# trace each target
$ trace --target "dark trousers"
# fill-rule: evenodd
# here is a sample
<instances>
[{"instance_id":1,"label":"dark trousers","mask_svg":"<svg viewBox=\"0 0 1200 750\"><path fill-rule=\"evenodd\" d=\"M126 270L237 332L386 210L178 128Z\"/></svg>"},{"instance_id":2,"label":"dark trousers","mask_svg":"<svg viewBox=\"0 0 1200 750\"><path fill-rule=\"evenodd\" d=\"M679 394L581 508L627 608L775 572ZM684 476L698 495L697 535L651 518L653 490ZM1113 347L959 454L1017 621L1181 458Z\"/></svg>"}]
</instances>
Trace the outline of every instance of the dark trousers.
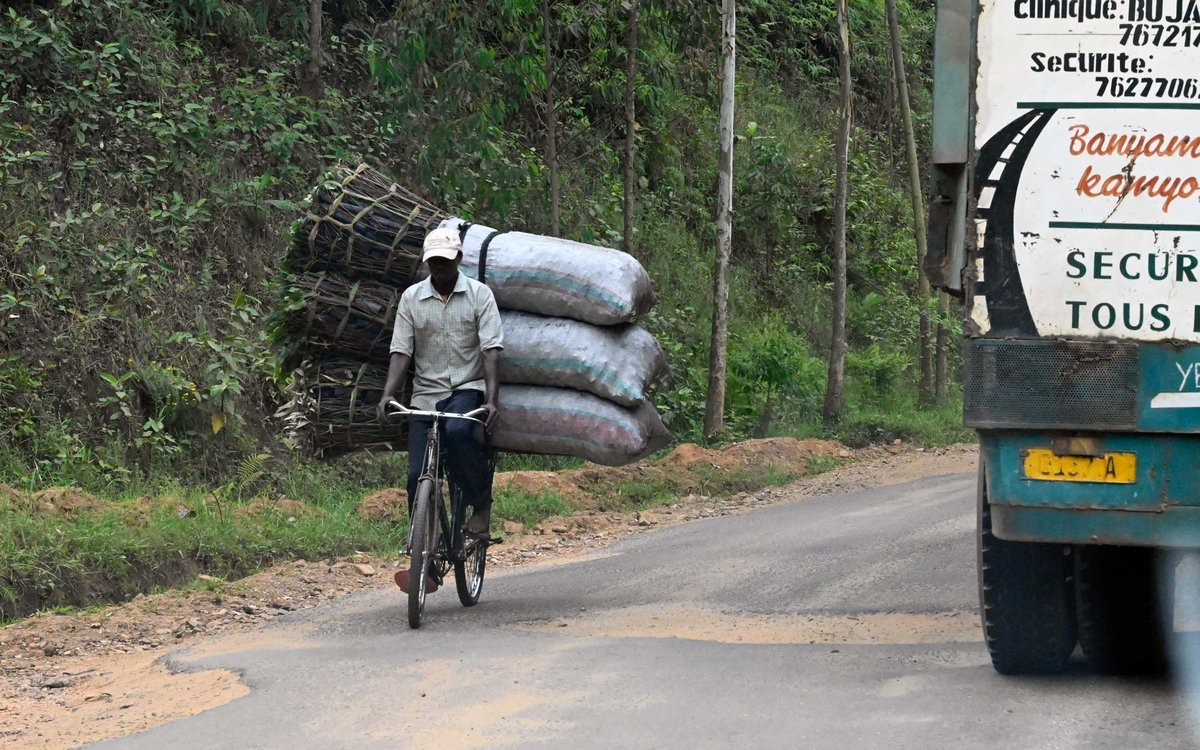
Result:
<instances>
[{"instance_id":1,"label":"dark trousers","mask_svg":"<svg viewBox=\"0 0 1200 750\"><path fill-rule=\"evenodd\" d=\"M492 475L487 448L483 439L483 429L477 423L459 419L445 418L441 420L441 461L463 507L470 505L478 512L490 507ZM412 416L409 420L408 441L409 468L408 485L408 499L410 512L420 477L424 469L424 462L432 420ZM434 411L464 414L481 406L486 398L484 392L473 390L459 390L437 403Z\"/></svg>"}]
</instances>

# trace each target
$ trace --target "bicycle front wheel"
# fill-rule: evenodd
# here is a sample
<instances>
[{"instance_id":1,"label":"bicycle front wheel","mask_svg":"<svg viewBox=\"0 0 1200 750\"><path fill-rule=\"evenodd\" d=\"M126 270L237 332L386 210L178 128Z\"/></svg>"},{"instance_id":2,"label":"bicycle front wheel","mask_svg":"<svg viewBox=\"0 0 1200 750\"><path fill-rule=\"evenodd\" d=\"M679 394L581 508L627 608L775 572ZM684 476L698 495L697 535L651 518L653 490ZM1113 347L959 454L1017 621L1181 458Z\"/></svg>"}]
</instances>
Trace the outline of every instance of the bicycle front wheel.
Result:
<instances>
[{"instance_id":1,"label":"bicycle front wheel","mask_svg":"<svg viewBox=\"0 0 1200 750\"><path fill-rule=\"evenodd\" d=\"M410 627L415 629L420 627L429 578L428 574L436 547L436 512L433 506L434 485L432 479L424 478L418 483L411 521L411 538L408 602L408 619Z\"/></svg>"},{"instance_id":2,"label":"bicycle front wheel","mask_svg":"<svg viewBox=\"0 0 1200 750\"><path fill-rule=\"evenodd\" d=\"M482 589L485 571L488 542L482 538L469 542L464 551L464 559L455 562L454 566L456 586L460 601L464 607L474 606L478 602Z\"/></svg>"}]
</instances>

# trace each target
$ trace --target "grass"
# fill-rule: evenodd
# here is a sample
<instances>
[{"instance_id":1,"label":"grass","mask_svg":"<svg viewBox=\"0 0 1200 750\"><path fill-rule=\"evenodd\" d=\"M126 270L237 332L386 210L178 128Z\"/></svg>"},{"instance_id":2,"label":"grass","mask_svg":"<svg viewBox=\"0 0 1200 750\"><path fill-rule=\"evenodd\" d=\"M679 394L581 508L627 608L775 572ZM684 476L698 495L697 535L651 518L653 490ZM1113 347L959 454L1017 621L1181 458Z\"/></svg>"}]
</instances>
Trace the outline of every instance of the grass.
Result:
<instances>
[{"instance_id":1,"label":"grass","mask_svg":"<svg viewBox=\"0 0 1200 750\"><path fill-rule=\"evenodd\" d=\"M617 486L617 497L625 504L640 508L672 502L679 494L681 490L675 483L665 479L641 479L625 481Z\"/></svg>"},{"instance_id":2,"label":"grass","mask_svg":"<svg viewBox=\"0 0 1200 750\"><path fill-rule=\"evenodd\" d=\"M835 456L815 456L810 460L803 477L814 476L831 471L844 465L847 463L847 459L842 459Z\"/></svg>"},{"instance_id":3,"label":"grass","mask_svg":"<svg viewBox=\"0 0 1200 750\"><path fill-rule=\"evenodd\" d=\"M393 455L373 458L359 457L333 464L306 462L274 466L258 487L204 489L171 483L131 482L102 501L98 509L71 517L43 513L26 498L16 499L0 494L0 621L47 609L123 599L158 588L186 585L213 588L221 583L195 580L198 572L233 581L274 562L298 559L325 559L357 551L394 556L404 545L406 525L366 519L355 511L361 498L376 488L403 484L404 459ZM630 479L601 480L586 488L606 511L635 510L668 504L689 493L711 496L729 495L782 484L838 467L844 460L817 455L799 472L774 465L720 469L701 462L687 475L647 472ZM838 429L844 439L849 434L920 435L927 446L973 438L972 434L960 428L956 410L893 412L885 418L856 411ZM566 499L552 492L531 493L509 488L496 491L493 519L518 521L528 527L552 517L576 511ZM274 510L249 514L243 509L252 494L301 499L313 512ZM575 466L581 462L506 456L500 468L550 470ZM61 485L69 484L69 472L55 477Z\"/></svg>"},{"instance_id":4,"label":"grass","mask_svg":"<svg viewBox=\"0 0 1200 750\"><path fill-rule=\"evenodd\" d=\"M618 505L644 509L676 502L680 496L692 493L708 496L724 496L787 484L798 479L832 469L843 464L845 460L824 456L815 456L808 461L803 471L793 471L775 464L721 470L709 464L695 465L685 484L664 476L628 480L617 485L615 491Z\"/></svg>"},{"instance_id":5,"label":"grass","mask_svg":"<svg viewBox=\"0 0 1200 750\"><path fill-rule=\"evenodd\" d=\"M545 455L499 453L496 468L496 472L515 471L558 471L579 468L586 464L585 460L572 457Z\"/></svg>"},{"instance_id":6,"label":"grass","mask_svg":"<svg viewBox=\"0 0 1200 750\"><path fill-rule=\"evenodd\" d=\"M354 511L365 489L340 486L334 481L315 481L322 471L313 472L302 470L282 482L296 490L307 487L312 494L304 495L313 512L293 515L273 510L254 514L243 512L244 501L235 497L218 500L214 494L197 489L174 487L148 500L126 495L105 501L98 510L73 516L51 515L33 508L27 500L0 498L0 620L51 606L103 600L120 600L158 586L176 586L203 572L223 578L238 578L276 561L301 558L320 559L360 550L393 554L403 546L405 529L389 523L369 520ZM182 518L177 507L186 506L191 512Z\"/></svg>"},{"instance_id":7,"label":"grass","mask_svg":"<svg viewBox=\"0 0 1200 750\"><path fill-rule=\"evenodd\" d=\"M497 490L493 500L493 518L511 520L530 526L552 516L569 514L574 510L564 499L552 492L530 493L514 490Z\"/></svg>"},{"instance_id":8,"label":"grass","mask_svg":"<svg viewBox=\"0 0 1200 750\"><path fill-rule=\"evenodd\" d=\"M347 478L344 467L304 462L287 468L269 481L271 495L302 499L312 512L292 513L282 509L246 514L247 497L172 484L153 486L136 482L101 502L99 509L71 516L46 514L27 499L0 498L0 622L33 612L97 601L116 601L164 587L192 586L212 589L220 583L194 579L199 572L232 581L274 562L297 559L324 559L357 551L394 556L404 545L407 525L365 519L355 511L360 499L374 490ZM531 526L551 516L572 513L572 506L555 494L501 490L496 493L494 516ZM396 471L394 456L387 467L374 467L375 479L388 486L402 483L403 471ZM181 516L180 505L191 511Z\"/></svg>"},{"instance_id":9,"label":"grass","mask_svg":"<svg viewBox=\"0 0 1200 750\"><path fill-rule=\"evenodd\" d=\"M900 403L877 407L860 405L848 410L846 417L836 431L836 436L851 447L859 447L873 443L891 442L897 439L932 447L976 441L975 431L963 425L961 393L953 393L945 406L921 407L906 398Z\"/></svg>"}]
</instances>

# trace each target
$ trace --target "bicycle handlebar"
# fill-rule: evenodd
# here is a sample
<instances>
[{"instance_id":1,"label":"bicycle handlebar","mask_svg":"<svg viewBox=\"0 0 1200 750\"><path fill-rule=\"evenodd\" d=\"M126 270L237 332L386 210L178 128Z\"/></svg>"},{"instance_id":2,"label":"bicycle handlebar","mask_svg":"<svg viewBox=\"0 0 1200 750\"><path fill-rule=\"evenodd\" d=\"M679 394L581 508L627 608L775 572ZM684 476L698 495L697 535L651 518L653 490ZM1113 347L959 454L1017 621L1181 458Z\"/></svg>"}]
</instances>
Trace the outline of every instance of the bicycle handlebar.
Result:
<instances>
[{"instance_id":1,"label":"bicycle handlebar","mask_svg":"<svg viewBox=\"0 0 1200 750\"><path fill-rule=\"evenodd\" d=\"M486 426L484 422L477 418L487 413L487 408L481 407L463 414L423 410L409 409L393 398L388 402L388 406L394 409L388 416L402 415L407 416L419 416L435 418L452 418L465 419Z\"/></svg>"}]
</instances>

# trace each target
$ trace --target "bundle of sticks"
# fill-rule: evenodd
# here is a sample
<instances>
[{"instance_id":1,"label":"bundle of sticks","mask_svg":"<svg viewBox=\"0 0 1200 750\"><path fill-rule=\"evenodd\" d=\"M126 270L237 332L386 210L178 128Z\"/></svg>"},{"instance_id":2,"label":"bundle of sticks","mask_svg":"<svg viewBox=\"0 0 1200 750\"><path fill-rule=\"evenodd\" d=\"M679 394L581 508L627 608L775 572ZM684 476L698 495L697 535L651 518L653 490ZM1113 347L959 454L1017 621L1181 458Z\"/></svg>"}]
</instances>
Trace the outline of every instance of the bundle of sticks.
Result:
<instances>
[{"instance_id":1,"label":"bundle of sticks","mask_svg":"<svg viewBox=\"0 0 1200 750\"><path fill-rule=\"evenodd\" d=\"M305 362L288 387L289 400L279 413L287 430L310 455L329 457L359 450L405 450L407 445L406 421L400 419L384 425L376 419L376 407L382 396L387 370L364 361L341 358L336 355ZM407 388L398 396L406 403L409 396Z\"/></svg>"},{"instance_id":2,"label":"bundle of sticks","mask_svg":"<svg viewBox=\"0 0 1200 750\"><path fill-rule=\"evenodd\" d=\"M404 450L403 425L379 426L374 413L385 379L393 321L401 292L419 278L421 248L425 234L437 226L453 226L464 240L463 274L485 281L496 295L507 343L501 357L501 415L491 442L501 450L569 455L613 465L634 461L664 446L670 438L645 391L667 369L662 348L635 322L655 301L648 277L634 258L620 251L518 232L501 232L450 216L365 166L341 169L315 191L284 266L291 273L287 297L272 331L276 342L296 368L289 399L279 414L290 432L315 455L328 456L360 449Z\"/></svg>"},{"instance_id":3,"label":"bundle of sticks","mask_svg":"<svg viewBox=\"0 0 1200 750\"><path fill-rule=\"evenodd\" d=\"M313 270L340 270L350 276L370 278L406 285L414 279L419 268L424 236L447 218L446 214L419 196L389 180L385 176L363 164L354 169L339 167L335 172L336 177L321 184L310 197L310 207L296 229L286 266L292 269Z\"/></svg>"}]
</instances>

